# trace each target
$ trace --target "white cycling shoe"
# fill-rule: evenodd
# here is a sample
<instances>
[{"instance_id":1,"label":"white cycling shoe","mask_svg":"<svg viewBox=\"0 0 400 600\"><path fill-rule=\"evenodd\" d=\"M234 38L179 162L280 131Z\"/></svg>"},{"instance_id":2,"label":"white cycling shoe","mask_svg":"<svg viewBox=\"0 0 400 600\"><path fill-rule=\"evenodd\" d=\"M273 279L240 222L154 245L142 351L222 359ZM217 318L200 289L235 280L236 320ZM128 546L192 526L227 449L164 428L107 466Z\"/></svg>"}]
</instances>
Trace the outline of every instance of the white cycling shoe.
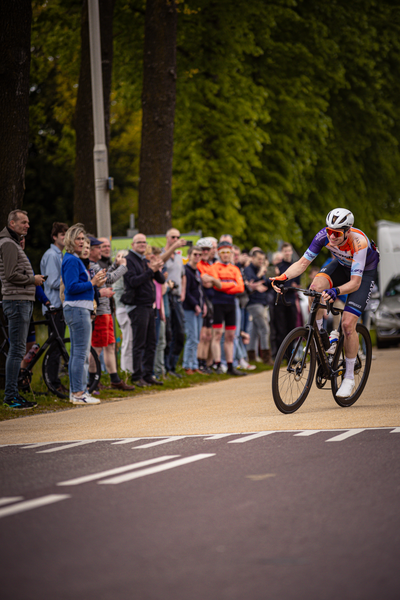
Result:
<instances>
[{"instance_id":1,"label":"white cycling shoe","mask_svg":"<svg viewBox=\"0 0 400 600\"><path fill-rule=\"evenodd\" d=\"M355 387L355 383L354 379L346 378L344 378L340 387L336 394L337 397L344 398L350 397L353 393Z\"/></svg>"}]
</instances>

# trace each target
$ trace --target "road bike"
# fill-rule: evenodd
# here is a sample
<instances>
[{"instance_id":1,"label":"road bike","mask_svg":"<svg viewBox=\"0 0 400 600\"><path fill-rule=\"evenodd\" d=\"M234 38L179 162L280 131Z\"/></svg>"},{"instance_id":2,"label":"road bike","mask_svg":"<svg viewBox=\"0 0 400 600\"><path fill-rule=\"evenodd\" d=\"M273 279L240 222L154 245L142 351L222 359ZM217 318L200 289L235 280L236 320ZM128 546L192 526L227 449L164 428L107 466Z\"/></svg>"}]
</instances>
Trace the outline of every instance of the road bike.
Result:
<instances>
[{"instance_id":1,"label":"road bike","mask_svg":"<svg viewBox=\"0 0 400 600\"><path fill-rule=\"evenodd\" d=\"M331 354L327 354L318 328L315 323L318 309L324 308L336 315L344 312L340 309L332 308L330 304L322 304L321 299L322 294L313 290L297 289L296 290L313 299L310 309L308 322L305 326L296 328L289 333L282 342L275 359L272 380L272 389L275 405L284 414L294 413L302 406L310 391L316 370L315 382L318 389L330 389L337 404L342 407L348 407L353 405L361 395L367 382L370 371L372 356L372 344L368 329L359 322L356 327L359 340L359 349L356 359L354 372L355 382L355 388L353 394L347 398L341 398L337 396L337 392L343 380L346 368L345 363L344 338L341 323L338 329L339 335L335 352ZM283 286L281 290L284 304L289 305L284 296L287 291L293 292L293 288ZM324 387L330 381L330 387Z\"/></svg>"},{"instance_id":2,"label":"road bike","mask_svg":"<svg viewBox=\"0 0 400 600\"><path fill-rule=\"evenodd\" d=\"M43 379L50 392L62 399L69 399L69 374L68 370L69 358L70 338L63 338L60 336L55 323L55 314L63 309L61 308L56 308L45 311L44 320L33 321L34 326L44 324L49 327L50 332L48 337L29 363L27 368L21 368L18 380L18 385L21 390L30 390L33 373L33 369L43 355L42 372ZM6 360L8 354L9 348L8 334L6 321L1 310L0 313L0 339L2 340L0 346L0 352ZM93 381L88 387L88 391L91 392L95 390L99 382L101 373L101 365L96 351L91 346L90 351L91 356L90 359L95 367L95 373ZM56 384L51 378L51 358L54 353L59 354L59 364L58 373L61 384ZM5 369L0 369L0 378L5 379Z\"/></svg>"}]
</instances>

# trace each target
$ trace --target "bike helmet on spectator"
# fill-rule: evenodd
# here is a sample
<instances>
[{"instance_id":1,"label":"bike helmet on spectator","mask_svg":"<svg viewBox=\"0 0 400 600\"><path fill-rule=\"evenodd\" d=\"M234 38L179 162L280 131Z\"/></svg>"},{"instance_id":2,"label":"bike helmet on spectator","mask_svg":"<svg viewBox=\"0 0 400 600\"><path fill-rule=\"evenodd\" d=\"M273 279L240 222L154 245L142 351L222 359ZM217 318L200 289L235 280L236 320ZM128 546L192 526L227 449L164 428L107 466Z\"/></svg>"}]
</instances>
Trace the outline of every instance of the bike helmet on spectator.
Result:
<instances>
[{"instance_id":1,"label":"bike helmet on spectator","mask_svg":"<svg viewBox=\"0 0 400 600\"><path fill-rule=\"evenodd\" d=\"M354 222L354 214L347 209L343 208L336 208L328 213L326 220L326 226L332 229L337 229L348 230L353 226Z\"/></svg>"},{"instance_id":2,"label":"bike helmet on spectator","mask_svg":"<svg viewBox=\"0 0 400 600\"><path fill-rule=\"evenodd\" d=\"M196 246L201 247L210 248L210 250L213 246L213 238L209 237L206 237L199 239L196 244Z\"/></svg>"}]
</instances>

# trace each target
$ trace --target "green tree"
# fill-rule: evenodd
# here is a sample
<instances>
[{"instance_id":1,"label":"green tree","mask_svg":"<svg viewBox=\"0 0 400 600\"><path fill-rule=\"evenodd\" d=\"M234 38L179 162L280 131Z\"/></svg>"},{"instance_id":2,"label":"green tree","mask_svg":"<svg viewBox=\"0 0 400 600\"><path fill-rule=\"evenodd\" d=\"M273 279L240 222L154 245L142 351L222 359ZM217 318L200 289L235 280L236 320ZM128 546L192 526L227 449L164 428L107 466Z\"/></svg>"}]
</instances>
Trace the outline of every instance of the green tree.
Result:
<instances>
[{"instance_id":1,"label":"green tree","mask_svg":"<svg viewBox=\"0 0 400 600\"><path fill-rule=\"evenodd\" d=\"M0 5L0 54L1 58L0 79L0 134L2 142L2 151L0 155L0 194L1 198L0 213L0 219L3 227L6 223L8 213L13 209L22 207L25 183L25 172L28 153L29 111L28 97L29 93L30 47L32 10L29 0L4 0Z\"/></svg>"}]
</instances>

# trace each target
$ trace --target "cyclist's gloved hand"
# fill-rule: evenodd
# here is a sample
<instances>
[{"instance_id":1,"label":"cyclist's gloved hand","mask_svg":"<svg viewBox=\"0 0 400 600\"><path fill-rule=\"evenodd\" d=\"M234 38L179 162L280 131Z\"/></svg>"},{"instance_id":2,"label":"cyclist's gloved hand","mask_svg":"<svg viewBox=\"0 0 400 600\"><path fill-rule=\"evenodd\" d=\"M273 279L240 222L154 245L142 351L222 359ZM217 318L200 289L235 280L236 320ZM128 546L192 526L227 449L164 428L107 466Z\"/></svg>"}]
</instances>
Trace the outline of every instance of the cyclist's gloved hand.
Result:
<instances>
[{"instance_id":1,"label":"cyclist's gloved hand","mask_svg":"<svg viewBox=\"0 0 400 600\"><path fill-rule=\"evenodd\" d=\"M332 288L324 290L324 293L328 296L329 296L330 301L333 302L335 301L339 294L339 289L337 288Z\"/></svg>"},{"instance_id":2,"label":"cyclist's gloved hand","mask_svg":"<svg viewBox=\"0 0 400 600\"><path fill-rule=\"evenodd\" d=\"M282 275L275 277L270 278L270 280L275 291L279 291L283 286L285 281L289 280L288 279L286 275L287 274L282 274Z\"/></svg>"}]
</instances>

